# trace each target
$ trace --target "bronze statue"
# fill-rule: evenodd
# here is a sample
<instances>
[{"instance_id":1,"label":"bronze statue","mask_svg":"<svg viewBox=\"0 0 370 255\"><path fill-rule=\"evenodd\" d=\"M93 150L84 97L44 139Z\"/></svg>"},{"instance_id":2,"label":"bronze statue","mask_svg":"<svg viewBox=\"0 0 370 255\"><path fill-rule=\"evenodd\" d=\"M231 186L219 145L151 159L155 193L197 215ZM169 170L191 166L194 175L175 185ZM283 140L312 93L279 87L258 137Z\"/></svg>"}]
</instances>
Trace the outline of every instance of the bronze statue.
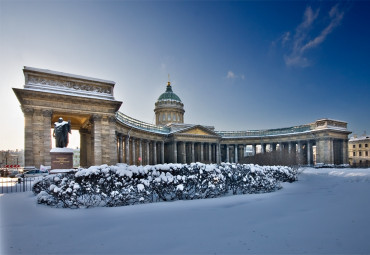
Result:
<instances>
[{"instance_id":1,"label":"bronze statue","mask_svg":"<svg viewBox=\"0 0 370 255\"><path fill-rule=\"evenodd\" d=\"M55 125L54 128L53 137L55 137L56 147L61 148L67 147L69 142L68 133L72 134L71 133L71 124L70 120L67 122L62 120L64 119L60 117L58 121L53 124Z\"/></svg>"}]
</instances>

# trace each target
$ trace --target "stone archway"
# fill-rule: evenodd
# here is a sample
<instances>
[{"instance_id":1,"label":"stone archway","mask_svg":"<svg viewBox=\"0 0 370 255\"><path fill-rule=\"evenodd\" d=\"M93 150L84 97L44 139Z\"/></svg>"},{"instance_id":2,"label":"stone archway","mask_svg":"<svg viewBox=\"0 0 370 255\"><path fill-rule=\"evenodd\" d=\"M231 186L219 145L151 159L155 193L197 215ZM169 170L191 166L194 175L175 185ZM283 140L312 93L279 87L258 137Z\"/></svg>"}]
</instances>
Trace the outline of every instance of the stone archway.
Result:
<instances>
[{"instance_id":1,"label":"stone archway","mask_svg":"<svg viewBox=\"0 0 370 255\"><path fill-rule=\"evenodd\" d=\"M50 157L51 139L50 129L60 116L67 120L71 120L72 128L80 131L81 165L85 166L117 163L117 157L115 112L119 109L122 102L114 100L113 93L115 82L57 72L36 68L24 67L23 71L25 76L25 84L23 89L12 88L17 97L21 105L25 120L25 166L31 166L50 165L51 161Z\"/></svg>"}]
</instances>

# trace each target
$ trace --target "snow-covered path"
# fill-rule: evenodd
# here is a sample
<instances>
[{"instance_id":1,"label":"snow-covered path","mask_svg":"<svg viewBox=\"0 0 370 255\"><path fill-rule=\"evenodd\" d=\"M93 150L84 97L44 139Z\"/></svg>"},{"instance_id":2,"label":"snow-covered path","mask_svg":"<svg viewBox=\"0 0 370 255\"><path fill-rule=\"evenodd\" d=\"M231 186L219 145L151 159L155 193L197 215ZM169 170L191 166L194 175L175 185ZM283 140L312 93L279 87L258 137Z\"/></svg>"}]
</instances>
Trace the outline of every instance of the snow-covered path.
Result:
<instances>
[{"instance_id":1,"label":"snow-covered path","mask_svg":"<svg viewBox=\"0 0 370 255\"><path fill-rule=\"evenodd\" d=\"M370 169L317 169L306 168L299 177L299 181L291 184L285 183L283 189L273 193L265 194L232 196L214 199L149 204L114 208L72 209L56 209L36 204L34 196L30 193L7 194L0 196L0 212L1 254L230 254L234 253L295 254L303 253L312 254L370 254Z\"/></svg>"}]
</instances>

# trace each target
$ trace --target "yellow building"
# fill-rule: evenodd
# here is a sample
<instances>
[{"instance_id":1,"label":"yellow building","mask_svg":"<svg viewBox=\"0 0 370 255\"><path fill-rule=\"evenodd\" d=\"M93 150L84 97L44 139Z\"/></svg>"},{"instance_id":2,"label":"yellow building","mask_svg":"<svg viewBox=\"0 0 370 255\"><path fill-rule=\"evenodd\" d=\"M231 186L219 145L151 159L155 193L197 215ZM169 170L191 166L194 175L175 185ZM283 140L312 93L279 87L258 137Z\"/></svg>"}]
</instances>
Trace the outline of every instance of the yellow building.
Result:
<instances>
[{"instance_id":1,"label":"yellow building","mask_svg":"<svg viewBox=\"0 0 370 255\"><path fill-rule=\"evenodd\" d=\"M349 143L348 141L349 147L348 145L349 151L349 164L355 166L360 166L369 167L370 165L370 136L366 136L366 134L362 135L364 136L359 137L355 136L350 138Z\"/></svg>"}]
</instances>

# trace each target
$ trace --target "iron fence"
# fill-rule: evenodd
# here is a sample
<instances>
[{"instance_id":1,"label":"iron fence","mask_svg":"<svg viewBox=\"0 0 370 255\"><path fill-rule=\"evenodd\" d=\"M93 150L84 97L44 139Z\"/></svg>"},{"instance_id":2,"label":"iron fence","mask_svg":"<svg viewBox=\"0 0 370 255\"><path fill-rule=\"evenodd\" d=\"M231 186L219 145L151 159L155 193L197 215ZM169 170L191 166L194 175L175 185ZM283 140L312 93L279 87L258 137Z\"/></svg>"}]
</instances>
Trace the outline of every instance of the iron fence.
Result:
<instances>
[{"instance_id":1,"label":"iron fence","mask_svg":"<svg viewBox=\"0 0 370 255\"><path fill-rule=\"evenodd\" d=\"M41 177L31 178L17 178L1 177L0 180L0 194L7 193L21 192L32 191L32 186L35 181Z\"/></svg>"}]
</instances>

